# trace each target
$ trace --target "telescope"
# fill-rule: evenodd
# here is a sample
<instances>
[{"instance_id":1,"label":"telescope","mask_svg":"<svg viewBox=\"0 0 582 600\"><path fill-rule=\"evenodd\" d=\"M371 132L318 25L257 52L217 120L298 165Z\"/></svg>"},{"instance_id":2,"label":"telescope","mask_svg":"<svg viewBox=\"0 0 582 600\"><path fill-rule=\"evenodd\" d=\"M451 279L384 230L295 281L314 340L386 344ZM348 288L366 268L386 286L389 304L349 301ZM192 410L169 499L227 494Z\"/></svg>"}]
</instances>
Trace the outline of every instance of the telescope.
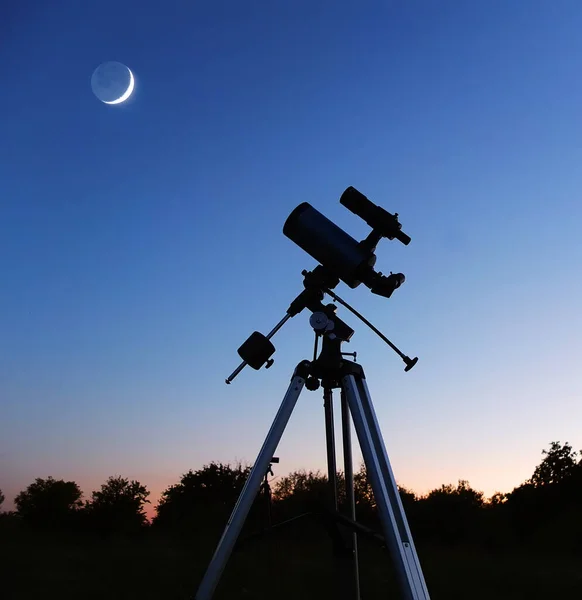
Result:
<instances>
[{"instance_id":1,"label":"telescope","mask_svg":"<svg viewBox=\"0 0 582 600\"><path fill-rule=\"evenodd\" d=\"M286 236L352 289L356 288L362 283L375 294L388 298L406 279L402 273L392 274L386 276L374 270L376 260L375 249L381 238L396 239L407 246L412 239L401 230L402 227L398 220L398 214L392 214L372 202L362 193L350 186L343 193L340 199L340 203L365 221L373 229L367 238L359 242L305 201L295 208L284 223L283 232Z\"/></svg>"},{"instance_id":2,"label":"telescope","mask_svg":"<svg viewBox=\"0 0 582 600\"><path fill-rule=\"evenodd\" d=\"M349 340L354 331L336 316L333 305L323 306L322 301L326 293L348 309L370 328L402 358L408 371L414 367L419 358L410 358L403 353L370 322L332 291L342 281L353 290L362 283L375 294L388 298L405 280L404 273L391 273L387 276L374 270L376 259L375 250L381 238L396 239L405 245L410 244L411 238L403 232L397 213L392 214L372 202L362 193L350 186L341 194L340 203L365 221L372 229L369 235L359 242L305 201L291 212L283 227L284 234L320 263L312 272L302 271L304 289L290 305L284 318L266 335L255 330L239 348L238 353L243 361L225 381L229 385L247 364L257 371L264 365L269 369L275 361L270 357L276 352L270 338L291 318L307 308L314 313L333 315L334 330L333 335L345 342Z\"/></svg>"}]
</instances>

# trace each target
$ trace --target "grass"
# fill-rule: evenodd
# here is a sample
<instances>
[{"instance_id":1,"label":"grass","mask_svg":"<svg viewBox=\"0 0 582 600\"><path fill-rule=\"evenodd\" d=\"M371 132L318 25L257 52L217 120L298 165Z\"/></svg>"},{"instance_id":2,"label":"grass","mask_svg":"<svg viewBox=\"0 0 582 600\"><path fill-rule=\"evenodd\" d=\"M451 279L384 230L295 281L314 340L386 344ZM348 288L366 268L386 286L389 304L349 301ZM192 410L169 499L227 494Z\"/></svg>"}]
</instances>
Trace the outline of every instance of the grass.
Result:
<instances>
[{"instance_id":1,"label":"grass","mask_svg":"<svg viewBox=\"0 0 582 600\"><path fill-rule=\"evenodd\" d=\"M25 600L38 598L120 600L183 600L192 599L217 542L202 538L180 542L150 535L138 540L99 540L83 536L69 537L12 532L7 536L0 532L0 596L5 600ZM562 555L557 547L542 553L525 550L494 554L471 548L445 548L432 545L417 548L432 600L500 600L582 598L582 572L580 557ZM215 595L216 600L236 599L263 600L346 598L345 565L337 567L328 537L317 530L309 529L250 543L232 556ZM400 598L388 554L370 542L360 539L361 600Z\"/></svg>"}]
</instances>

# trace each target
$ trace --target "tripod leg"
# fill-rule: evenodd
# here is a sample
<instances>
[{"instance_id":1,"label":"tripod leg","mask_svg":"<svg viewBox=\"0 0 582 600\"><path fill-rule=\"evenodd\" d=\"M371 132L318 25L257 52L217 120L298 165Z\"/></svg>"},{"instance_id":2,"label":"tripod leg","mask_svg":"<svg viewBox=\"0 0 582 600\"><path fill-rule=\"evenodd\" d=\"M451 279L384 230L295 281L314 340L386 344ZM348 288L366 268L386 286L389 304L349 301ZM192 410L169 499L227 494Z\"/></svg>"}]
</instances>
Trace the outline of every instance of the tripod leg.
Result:
<instances>
[{"instance_id":1,"label":"tripod leg","mask_svg":"<svg viewBox=\"0 0 582 600\"><path fill-rule=\"evenodd\" d=\"M399 578L404 598L408 600L429 600L429 595L397 487L365 380L360 376L349 374L342 379L357 434L364 458L384 532Z\"/></svg>"},{"instance_id":2,"label":"tripod leg","mask_svg":"<svg viewBox=\"0 0 582 600\"><path fill-rule=\"evenodd\" d=\"M328 508L332 511L336 511L338 507L337 488L337 472L335 442L334 420L333 407L333 394L332 389L326 387L323 394L324 398L325 423L326 435L327 457L328 478L329 492L329 503Z\"/></svg>"},{"instance_id":3,"label":"tripod leg","mask_svg":"<svg viewBox=\"0 0 582 600\"><path fill-rule=\"evenodd\" d=\"M213 557L198 589L195 600L209 600L213 594L228 560L259 489L264 475L267 470L306 380L299 376L294 376L265 440L226 526Z\"/></svg>"},{"instance_id":4,"label":"tripod leg","mask_svg":"<svg viewBox=\"0 0 582 600\"><path fill-rule=\"evenodd\" d=\"M359 600L359 597L355 596L352 575L354 557L352 548L350 535L344 527L331 517L337 514L338 506L337 471L333 401L333 395L332 388L324 386L324 397L325 419L327 454L328 478L328 507L330 520L328 522L334 550L334 566L335 572L333 594L335 598L348 598L352 600Z\"/></svg>"},{"instance_id":5,"label":"tripod leg","mask_svg":"<svg viewBox=\"0 0 582 600\"><path fill-rule=\"evenodd\" d=\"M344 464L345 488L347 515L352 521L356 521L355 504L354 484L350 419L349 408L345 392L342 388L341 395L342 429ZM359 577L359 568L357 542L357 536L355 530L348 534L350 537L349 542L349 546L352 552L353 582L353 586L352 597L356 600L360 600Z\"/></svg>"}]
</instances>

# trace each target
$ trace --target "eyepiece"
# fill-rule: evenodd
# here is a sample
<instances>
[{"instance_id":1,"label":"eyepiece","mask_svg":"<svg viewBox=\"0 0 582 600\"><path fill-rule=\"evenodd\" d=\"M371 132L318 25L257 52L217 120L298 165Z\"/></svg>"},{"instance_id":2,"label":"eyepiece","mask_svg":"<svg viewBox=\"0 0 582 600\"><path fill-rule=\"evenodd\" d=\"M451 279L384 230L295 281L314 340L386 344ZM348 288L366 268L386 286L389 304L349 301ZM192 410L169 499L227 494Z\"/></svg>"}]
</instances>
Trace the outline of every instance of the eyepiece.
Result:
<instances>
[{"instance_id":1,"label":"eyepiece","mask_svg":"<svg viewBox=\"0 0 582 600\"><path fill-rule=\"evenodd\" d=\"M411 242L411 238L408 235L401 231L398 231L395 236L395 238L399 240L402 244L407 245Z\"/></svg>"}]
</instances>

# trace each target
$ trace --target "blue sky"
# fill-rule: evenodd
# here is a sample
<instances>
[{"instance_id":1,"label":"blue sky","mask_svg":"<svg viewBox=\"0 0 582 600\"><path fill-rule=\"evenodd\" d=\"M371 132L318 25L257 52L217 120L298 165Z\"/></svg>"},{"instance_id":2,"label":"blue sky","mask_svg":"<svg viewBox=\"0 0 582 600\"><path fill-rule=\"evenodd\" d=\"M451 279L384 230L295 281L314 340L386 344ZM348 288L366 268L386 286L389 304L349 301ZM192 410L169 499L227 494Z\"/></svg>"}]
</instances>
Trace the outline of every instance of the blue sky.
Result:
<instances>
[{"instance_id":1,"label":"blue sky","mask_svg":"<svg viewBox=\"0 0 582 600\"><path fill-rule=\"evenodd\" d=\"M364 365L397 480L420 493L463 477L488 494L511 489L530 475L552 439L582 447L581 359L582 85L582 5L573 0L514 2L411 1L379 2L212 2L106 0L98 4L61 1L17 4L1 19L0 270L3 284L0 299L0 487L9 499L36 477L76 479L87 495L113 473L142 480L156 495L185 471L211 461L253 461L284 393L295 364L310 355L313 341L307 312L293 319L276 337L276 364L268 371L245 370L229 388L223 381L238 363L237 348L255 328L267 333L302 287L301 270L316 263L282 234L283 221L296 205L306 200L358 239L369 233L366 224L339 204L339 195L350 184L399 217L413 243L382 242L377 251L379 269L405 272L407 282L388 300L342 286L336 289L419 363L410 374L384 344L346 313L341 314L357 331L350 345ZM326 467L321 395L304 393L279 448L278 472ZM93 97L90 80L94 68L106 60L122 61L134 71L137 88L128 103L108 107Z\"/></svg>"}]
</instances>

